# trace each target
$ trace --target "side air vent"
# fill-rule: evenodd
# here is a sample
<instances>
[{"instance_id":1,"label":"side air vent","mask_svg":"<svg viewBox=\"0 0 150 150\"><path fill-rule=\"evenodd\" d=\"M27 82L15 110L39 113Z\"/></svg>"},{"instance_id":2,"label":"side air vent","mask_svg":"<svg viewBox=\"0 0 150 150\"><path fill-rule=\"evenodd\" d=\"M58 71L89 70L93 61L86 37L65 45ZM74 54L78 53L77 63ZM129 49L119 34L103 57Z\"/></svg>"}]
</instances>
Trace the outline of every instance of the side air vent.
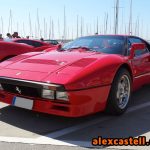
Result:
<instances>
[{"instance_id":1,"label":"side air vent","mask_svg":"<svg viewBox=\"0 0 150 150\"><path fill-rule=\"evenodd\" d=\"M88 65L97 60L96 58L84 58L82 59L81 59L70 65L71 66L80 67L84 67Z\"/></svg>"},{"instance_id":2,"label":"side air vent","mask_svg":"<svg viewBox=\"0 0 150 150\"><path fill-rule=\"evenodd\" d=\"M58 62L54 60L50 60L38 59L28 59L24 61L21 62L24 63L32 63L41 64L54 65L59 65L60 62Z\"/></svg>"}]
</instances>

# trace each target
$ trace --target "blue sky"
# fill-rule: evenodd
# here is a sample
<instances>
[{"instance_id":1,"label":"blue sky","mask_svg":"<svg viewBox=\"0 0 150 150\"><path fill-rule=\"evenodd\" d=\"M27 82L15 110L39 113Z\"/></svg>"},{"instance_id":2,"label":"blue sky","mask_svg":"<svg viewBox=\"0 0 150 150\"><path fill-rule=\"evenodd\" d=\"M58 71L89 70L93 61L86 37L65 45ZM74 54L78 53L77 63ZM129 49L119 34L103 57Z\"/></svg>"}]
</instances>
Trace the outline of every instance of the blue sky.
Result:
<instances>
[{"instance_id":1,"label":"blue sky","mask_svg":"<svg viewBox=\"0 0 150 150\"><path fill-rule=\"evenodd\" d=\"M56 38L61 38L63 35L63 11L65 5L66 11L66 32L67 36L71 38L75 38L77 34L76 24L77 20L77 15L79 15L79 35L80 37L81 16L83 19L83 24L82 29L83 35L92 34L96 32L96 21L98 16L99 24L99 30L102 34L104 31L104 22L105 14L109 13L108 14L108 28L107 33L113 33L114 15L114 4L115 0L23 0L25 1L17 0L1 0L0 11L1 9L0 17L3 17L0 21L0 32L5 35L8 31L9 21L10 10L11 8L13 18L12 32L18 30L21 36L30 35L29 20L29 14L30 12L32 28L33 36L38 36L39 34L47 39L50 26L50 17L53 21L54 34L49 36ZM133 35L135 31L135 26L139 16L139 26L140 36L149 39L150 25L149 27L150 22L148 18L150 4L150 0L133 0ZM120 34L124 34L128 27L129 17L129 12L130 0L120 0L119 19L119 30L118 28ZM40 29L40 33L39 33L38 29L37 20L37 8L39 13ZM44 17L45 19L45 35L44 32ZM2 25L1 20L3 20L3 31L2 29Z\"/></svg>"}]
</instances>

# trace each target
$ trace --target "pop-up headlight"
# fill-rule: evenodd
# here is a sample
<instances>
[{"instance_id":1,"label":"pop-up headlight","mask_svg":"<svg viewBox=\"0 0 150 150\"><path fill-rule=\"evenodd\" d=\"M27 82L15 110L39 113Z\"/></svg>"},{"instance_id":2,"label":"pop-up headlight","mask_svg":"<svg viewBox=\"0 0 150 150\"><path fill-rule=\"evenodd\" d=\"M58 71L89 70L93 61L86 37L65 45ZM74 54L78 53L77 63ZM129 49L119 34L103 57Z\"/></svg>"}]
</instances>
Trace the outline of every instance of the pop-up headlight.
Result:
<instances>
[{"instance_id":1,"label":"pop-up headlight","mask_svg":"<svg viewBox=\"0 0 150 150\"><path fill-rule=\"evenodd\" d=\"M43 98L50 99L55 99L55 93L52 89L51 91L48 86L43 86L42 95Z\"/></svg>"},{"instance_id":2,"label":"pop-up headlight","mask_svg":"<svg viewBox=\"0 0 150 150\"><path fill-rule=\"evenodd\" d=\"M56 94L56 98L57 100L61 100L68 101L69 100L68 97L68 93L64 91L65 92L59 91L57 91Z\"/></svg>"}]
</instances>

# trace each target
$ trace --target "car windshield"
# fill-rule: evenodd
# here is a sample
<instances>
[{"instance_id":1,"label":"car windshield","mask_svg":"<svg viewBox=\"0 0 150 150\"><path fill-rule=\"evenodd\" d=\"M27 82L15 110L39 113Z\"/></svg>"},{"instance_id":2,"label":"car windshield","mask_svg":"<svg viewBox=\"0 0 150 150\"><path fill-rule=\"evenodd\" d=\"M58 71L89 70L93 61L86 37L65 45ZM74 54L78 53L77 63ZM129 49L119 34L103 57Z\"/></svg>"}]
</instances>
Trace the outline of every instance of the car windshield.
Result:
<instances>
[{"instance_id":1,"label":"car windshield","mask_svg":"<svg viewBox=\"0 0 150 150\"><path fill-rule=\"evenodd\" d=\"M82 37L75 40L69 43L65 44L62 48L64 50L71 50L79 48L83 48L88 50L100 52L112 54L119 54L123 55L124 52L125 38L124 36L92 36L88 37Z\"/></svg>"}]
</instances>

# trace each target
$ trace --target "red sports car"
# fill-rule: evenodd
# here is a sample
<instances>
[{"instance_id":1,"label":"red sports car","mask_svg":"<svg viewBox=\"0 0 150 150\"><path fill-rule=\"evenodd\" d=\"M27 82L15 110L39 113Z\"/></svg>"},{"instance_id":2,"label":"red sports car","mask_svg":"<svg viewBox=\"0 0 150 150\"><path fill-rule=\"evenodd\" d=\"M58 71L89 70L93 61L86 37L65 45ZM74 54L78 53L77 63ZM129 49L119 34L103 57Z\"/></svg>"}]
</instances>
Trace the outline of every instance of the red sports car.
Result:
<instances>
[{"instance_id":1,"label":"red sports car","mask_svg":"<svg viewBox=\"0 0 150 150\"><path fill-rule=\"evenodd\" d=\"M29 53L20 55L0 64L0 101L14 106L50 114L71 117L79 117L105 110L110 113L115 114L122 114L127 109L130 98L131 92L145 84L150 84L150 45L144 40L138 37L121 35L98 35L96 36L81 37L70 43L58 50L54 50L50 52Z\"/></svg>"},{"instance_id":2,"label":"red sports car","mask_svg":"<svg viewBox=\"0 0 150 150\"><path fill-rule=\"evenodd\" d=\"M21 54L29 52L33 52L36 51L36 52L44 50L51 47L55 47L51 44L50 44L36 40L22 39L8 39L10 40L6 39L8 40L0 41L0 61L3 61L15 56Z\"/></svg>"}]
</instances>

